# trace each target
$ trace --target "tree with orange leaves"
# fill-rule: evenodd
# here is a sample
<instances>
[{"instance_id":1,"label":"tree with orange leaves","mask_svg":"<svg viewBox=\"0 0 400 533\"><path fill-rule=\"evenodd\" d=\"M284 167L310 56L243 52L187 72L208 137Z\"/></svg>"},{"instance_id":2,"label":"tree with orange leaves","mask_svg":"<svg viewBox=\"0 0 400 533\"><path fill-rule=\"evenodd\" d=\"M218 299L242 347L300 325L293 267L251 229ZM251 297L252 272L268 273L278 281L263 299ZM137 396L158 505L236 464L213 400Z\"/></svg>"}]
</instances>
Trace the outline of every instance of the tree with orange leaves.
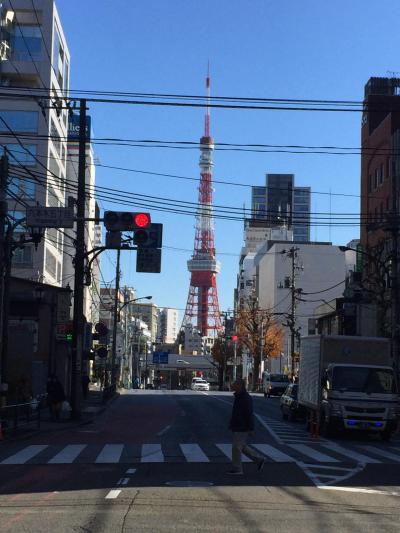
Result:
<instances>
[{"instance_id":1,"label":"tree with orange leaves","mask_svg":"<svg viewBox=\"0 0 400 533\"><path fill-rule=\"evenodd\" d=\"M277 323L273 313L267 309L261 309L257 299L249 297L238 310L236 317L236 332L238 336L238 341L241 346L245 346L249 351L253 359L252 389L256 390L258 386L258 379L261 361L261 357L278 357L282 351L284 335L282 326Z\"/></svg>"}]
</instances>

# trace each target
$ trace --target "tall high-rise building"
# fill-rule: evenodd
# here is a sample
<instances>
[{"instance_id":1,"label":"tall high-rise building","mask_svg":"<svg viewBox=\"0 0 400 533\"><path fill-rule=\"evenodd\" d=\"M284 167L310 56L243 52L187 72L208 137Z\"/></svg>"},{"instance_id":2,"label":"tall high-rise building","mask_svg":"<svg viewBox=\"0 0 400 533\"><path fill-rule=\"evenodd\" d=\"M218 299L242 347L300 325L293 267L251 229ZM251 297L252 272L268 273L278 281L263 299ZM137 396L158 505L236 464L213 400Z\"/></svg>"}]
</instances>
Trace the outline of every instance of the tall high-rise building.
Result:
<instances>
[{"instance_id":1,"label":"tall high-rise building","mask_svg":"<svg viewBox=\"0 0 400 533\"><path fill-rule=\"evenodd\" d=\"M252 219L265 221L265 224L269 226L285 226L293 230L293 239L297 241L306 242L310 241L310 223L311 191L310 187L296 187L294 184L294 174L266 174L266 184L264 187L256 186L252 187Z\"/></svg>"},{"instance_id":2,"label":"tall high-rise building","mask_svg":"<svg viewBox=\"0 0 400 533\"><path fill-rule=\"evenodd\" d=\"M26 205L37 205L57 207L64 206L66 201L66 186L68 110L56 108L52 103L55 97L68 94L70 71L70 58L67 43L54 0L43 0L32 2L28 0L3 0L0 9L0 18L2 27L0 48L1 60L0 81L2 93L10 93L10 98L2 97L0 105L0 131L2 135L2 145L8 148L10 164L10 183L7 201L9 214L15 221L24 218ZM63 255L65 250L73 251L72 242L67 242L63 231L52 229L47 231L37 250L30 244L16 251L13 258L13 275L44 282L54 285L65 285L63 274ZM16 234L27 232L23 225L16 227ZM41 98L32 98L40 90ZM27 97L13 98L16 93Z\"/></svg>"}]
</instances>

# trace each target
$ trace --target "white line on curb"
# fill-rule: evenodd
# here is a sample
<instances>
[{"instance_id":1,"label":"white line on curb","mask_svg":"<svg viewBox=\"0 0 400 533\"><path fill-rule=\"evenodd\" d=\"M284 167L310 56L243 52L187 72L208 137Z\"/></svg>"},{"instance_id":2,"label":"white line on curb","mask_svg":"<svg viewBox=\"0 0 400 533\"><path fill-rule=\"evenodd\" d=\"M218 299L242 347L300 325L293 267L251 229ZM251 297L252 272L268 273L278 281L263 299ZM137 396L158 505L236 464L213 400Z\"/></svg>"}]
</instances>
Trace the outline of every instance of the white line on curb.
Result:
<instances>
[{"instance_id":1,"label":"white line on curb","mask_svg":"<svg viewBox=\"0 0 400 533\"><path fill-rule=\"evenodd\" d=\"M121 492L121 490L117 490L113 489L114 490L110 490L108 494L106 495L105 499L116 499L119 495Z\"/></svg>"}]
</instances>

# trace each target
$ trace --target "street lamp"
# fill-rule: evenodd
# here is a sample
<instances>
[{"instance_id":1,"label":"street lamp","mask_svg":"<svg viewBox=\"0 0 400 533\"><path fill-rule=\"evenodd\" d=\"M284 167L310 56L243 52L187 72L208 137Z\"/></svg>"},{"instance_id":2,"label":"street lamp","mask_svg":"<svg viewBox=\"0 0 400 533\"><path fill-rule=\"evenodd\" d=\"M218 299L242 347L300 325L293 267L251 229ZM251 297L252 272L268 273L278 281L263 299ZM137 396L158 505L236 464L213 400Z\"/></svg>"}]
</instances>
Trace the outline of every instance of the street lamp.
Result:
<instances>
[{"instance_id":1,"label":"street lamp","mask_svg":"<svg viewBox=\"0 0 400 533\"><path fill-rule=\"evenodd\" d=\"M151 300L152 298L152 296L144 296L146 297L142 297L130 300L123 303L120 307L118 311L118 320L116 321L120 322L121 315L120 314L123 308L128 305L144 299Z\"/></svg>"}]
</instances>

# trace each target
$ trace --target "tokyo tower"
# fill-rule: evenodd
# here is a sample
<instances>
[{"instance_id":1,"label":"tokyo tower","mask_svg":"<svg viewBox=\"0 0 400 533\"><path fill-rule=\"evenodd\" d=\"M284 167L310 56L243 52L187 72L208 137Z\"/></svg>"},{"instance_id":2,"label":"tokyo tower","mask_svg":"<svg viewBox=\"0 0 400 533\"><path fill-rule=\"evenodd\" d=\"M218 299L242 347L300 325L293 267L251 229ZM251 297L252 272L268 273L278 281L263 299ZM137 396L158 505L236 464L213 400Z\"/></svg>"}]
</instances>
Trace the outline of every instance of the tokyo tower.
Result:
<instances>
[{"instance_id":1,"label":"tokyo tower","mask_svg":"<svg viewBox=\"0 0 400 533\"><path fill-rule=\"evenodd\" d=\"M210 77L209 72L206 79L206 107L204 133L200 140L200 179L194 248L193 255L187 263L188 269L191 275L188 298L183 322L183 326L190 324L200 332L201 336L214 336L223 330L222 326L218 300L216 276L220 269L220 263L216 259L214 238L212 186L212 155L214 148L214 142L210 134Z\"/></svg>"}]
</instances>

